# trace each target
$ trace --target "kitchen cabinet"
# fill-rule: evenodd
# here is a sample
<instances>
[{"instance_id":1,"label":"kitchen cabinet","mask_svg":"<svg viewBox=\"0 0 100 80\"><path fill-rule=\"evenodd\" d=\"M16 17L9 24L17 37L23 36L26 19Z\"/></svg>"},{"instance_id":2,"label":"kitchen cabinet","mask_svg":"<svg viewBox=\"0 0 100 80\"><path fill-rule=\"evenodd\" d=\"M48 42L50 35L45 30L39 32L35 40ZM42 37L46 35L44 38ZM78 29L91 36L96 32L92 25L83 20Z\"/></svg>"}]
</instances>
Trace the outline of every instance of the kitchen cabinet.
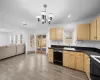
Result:
<instances>
[{"instance_id":1,"label":"kitchen cabinet","mask_svg":"<svg viewBox=\"0 0 100 80\"><path fill-rule=\"evenodd\" d=\"M76 55L76 69L82 71L83 71L83 53L79 52L77 52Z\"/></svg>"},{"instance_id":2,"label":"kitchen cabinet","mask_svg":"<svg viewBox=\"0 0 100 80\"><path fill-rule=\"evenodd\" d=\"M91 22L90 25L90 40L97 40L97 20L95 20Z\"/></svg>"},{"instance_id":3,"label":"kitchen cabinet","mask_svg":"<svg viewBox=\"0 0 100 80\"><path fill-rule=\"evenodd\" d=\"M50 28L50 40L56 40L56 29L54 28Z\"/></svg>"},{"instance_id":4,"label":"kitchen cabinet","mask_svg":"<svg viewBox=\"0 0 100 80\"><path fill-rule=\"evenodd\" d=\"M90 60L89 56L85 53L81 52L70 51L66 50L66 52L64 49L63 54L63 66L66 67L74 69L85 72L89 80L90 80ZM53 49L51 48L52 49L48 49L48 61L52 63L53 63L53 56L54 58L53 53Z\"/></svg>"},{"instance_id":5,"label":"kitchen cabinet","mask_svg":"<svg viewBox=\"0 0 100 80\"><path fill-rule=\"evenodd\" d=\"M63 51L63 66L68 67L82 71L83 71L83 53L79 52L65 51Z\"/></svg>"},{"instance_id":6,"label":"kitchen cabinet","mask_svg":"<svg viewBox=\"0 0 100 80\"><path fill-rule=\"evenodd\" d=\"M63 66L68 67L69 67L69 59L70 55L69 57L69 52L67 51L63 51Z\"/></svg>"},{"instance_id":7,"label":"kitchen cabinet","mask_svg":"<svg viewBox=\"0 0 100 80\"><path fill-rule=\"evenodd\" d=\"M100 17L98 17L97 20L97 40L100 40Z\"/></svg>"},{"instance_id":8,"label":"kitchen cabinet","mask_svg":"<svg viewBox=\"0 0 100 80\"><path fill-rule=\"evenodd\" d=\"M56 40L63 40L63 28L56 28L56 36L55 34Z\"/></svg>"},{"instance_id":9,"label":"kitchen cabinet","mask_svg":"<svg viewBox=\"0 0 100 80\"><path fill-rule=\"evenodd\" d=\"M78 24L76 28L76 40L89 40L90 38L90 24Z\"/></svg>"},{"instance_id":10,"label":"kitchen cabinet","mask_svg":"<svg viewBox=\"0 0 100 80\"><path fill-rule=\"evenodd\" d=\"M63 40L63 28L50 28L50 40Z\"/></svg>"},{"instance_id":11,"label":"kitchen cabinet","mask_svg":"<svg viewBox=\"0 0 100 80\"><path fill-rule=\"evenodd\" d=\"M76 52L70 52L69 62L70 60L69 64L69 67L73 69L77 68L76 67L76 55L75 57L76 53L75 55Z\"/></svg>"},{"instance_id":12,"label":"kitchen cabinet","mask_svg":"<svg viewBox=\"0 0 100 80\"><path fill-rule=\"evenodd\" d=\"M48 49L48 61L52 63L53 63L53 49Z\"/></svg>"},{"instance_id":13,"label":"kitchen cabinet","mask_svg":"<svg viewBox=\"0 0 100 80\"><path fill-rule=\"evenodd\" d=\"M90 80L90 59L88 55L86 54L84 54L84 71L89 79Z\"/></svg>"}]
</instances>

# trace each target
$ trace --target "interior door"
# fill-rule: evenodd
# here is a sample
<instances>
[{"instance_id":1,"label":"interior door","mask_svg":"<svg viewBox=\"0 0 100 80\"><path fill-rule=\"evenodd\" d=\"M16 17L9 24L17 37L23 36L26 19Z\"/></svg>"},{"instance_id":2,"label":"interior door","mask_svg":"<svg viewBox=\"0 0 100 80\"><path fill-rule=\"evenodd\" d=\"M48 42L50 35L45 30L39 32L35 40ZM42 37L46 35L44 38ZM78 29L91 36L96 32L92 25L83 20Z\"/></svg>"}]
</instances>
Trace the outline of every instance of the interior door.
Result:
<instances>
[{"instance_id":1,"label":"interior door","mask_svg":"<svg viewBox=\"0 0 100 80\"><path fill-rule=\"evenodd\" d=\"M35 52L45 54L46 52L46 35L38 35L37 34L36 39L37 51Z\"/></svg>"}]
</instances>

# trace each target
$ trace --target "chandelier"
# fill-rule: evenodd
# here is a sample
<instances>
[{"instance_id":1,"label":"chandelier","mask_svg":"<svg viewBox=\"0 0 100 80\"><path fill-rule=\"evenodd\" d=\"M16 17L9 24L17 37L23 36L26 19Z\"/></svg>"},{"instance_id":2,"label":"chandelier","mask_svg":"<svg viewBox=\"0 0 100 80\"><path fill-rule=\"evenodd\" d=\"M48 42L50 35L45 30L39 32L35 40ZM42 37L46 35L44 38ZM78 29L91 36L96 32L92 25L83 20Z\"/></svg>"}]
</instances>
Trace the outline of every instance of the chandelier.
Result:
<instances>
[{"instance_id":1,"label":"chandelier","mask_svg":"<svg viewBox=\"0 0 100 80\"><path fill-rule=\"evenodd\" d=\"M50 24L52 20L53 16L52 12L51 14L50 12L47 18L46 10L47 6L45 3L43 6L44 7L44 11L41 11L41 15L38 14L36 17L39 23L40 21L42 24L49 23Z\"/></svg>"}]
</instances>

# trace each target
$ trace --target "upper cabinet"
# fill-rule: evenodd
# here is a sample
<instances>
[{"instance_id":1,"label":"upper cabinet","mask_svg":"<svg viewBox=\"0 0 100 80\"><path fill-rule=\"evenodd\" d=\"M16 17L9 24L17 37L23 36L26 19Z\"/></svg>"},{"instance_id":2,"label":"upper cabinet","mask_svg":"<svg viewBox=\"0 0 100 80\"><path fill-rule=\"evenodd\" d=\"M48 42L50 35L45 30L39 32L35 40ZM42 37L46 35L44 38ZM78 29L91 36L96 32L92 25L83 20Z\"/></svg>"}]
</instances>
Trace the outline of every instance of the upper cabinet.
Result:
<instances>
[{"instance_id":1,"label":"upper cabinet","mask_svg":"<svg viewBox=\"0 0 100 80\"><path fill-rule=\"evenodd\" d=\"M90 38L90 24L78 24L76 28L76 40L89 40Z\"/></svg>"},{"instance_id":2,"label":"upper cabinet","mask_svg":"<svg viewBox=\"0 0 100 80\"><path fill-rule=\"evenodd\" d=\"M95 20L91 22L90 25L90 40L96 40L97 38L97 20Z\"/></svg>"},{"instance_id":3,"label":"upper cabinet","mask_svg":"<svg viewBox=\"0 0 100 80\"><path fill-rule=\"evenodd\" d=\"M50 40L63 40L63 31L64 33L63 29L64 28L50 28Z\"/></svg>"},{"instance_id":4,"label":"upper cabinet","mask_svg":"<svg viewBox=\"0 0 100 80\"><path fill-rule=\"evenodd\" d=\"M100 40L100 17L97 18L97 19L91 22L90 27L90 40Z\"/></svg>"},{"instance_id":5,"label":"upper cabinet","mask_svg":"<svg viewBox=\"0 0 100 80\"><path fill-rule=\"evenodd\" d=\"M56 32L55 28L50 28L50 40L55 40L56 39L55 35L56 35L55 31Z\"/></svg>"},{"instance_id":6,"label":"upper cabinet","mask_svg":"<svg viewBox=\"0 0 100 80\"><path fill-rule=\"evenodd\" d=\"M100 17L98 17L97 20L97 40L100 40Z\"/></svg>"}]
</instances>

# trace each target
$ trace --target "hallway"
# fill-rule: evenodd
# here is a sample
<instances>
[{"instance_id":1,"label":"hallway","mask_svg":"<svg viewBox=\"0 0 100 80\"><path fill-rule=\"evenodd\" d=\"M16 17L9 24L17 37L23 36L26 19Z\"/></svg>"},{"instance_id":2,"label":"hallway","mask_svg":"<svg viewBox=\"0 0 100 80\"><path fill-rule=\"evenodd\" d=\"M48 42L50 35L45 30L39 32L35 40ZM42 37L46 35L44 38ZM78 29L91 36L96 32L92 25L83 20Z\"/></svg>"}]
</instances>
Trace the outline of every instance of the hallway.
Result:
<instances>
[{"instance_id":1,"label":"hallway","mask_svg":"<svg viewBox=\"0 0 100 80\"><path fill-rule=\"evenodd\" d=\"M3 60L0 61L0 80L87 80L87 79L86 75L82 72L77 71L70 69L59 66L52 64L48 63L47 58L45 55L37 54L29 54L27 55L23 54L21 55L7 59Z\"/></svg>"}]
</instances>

